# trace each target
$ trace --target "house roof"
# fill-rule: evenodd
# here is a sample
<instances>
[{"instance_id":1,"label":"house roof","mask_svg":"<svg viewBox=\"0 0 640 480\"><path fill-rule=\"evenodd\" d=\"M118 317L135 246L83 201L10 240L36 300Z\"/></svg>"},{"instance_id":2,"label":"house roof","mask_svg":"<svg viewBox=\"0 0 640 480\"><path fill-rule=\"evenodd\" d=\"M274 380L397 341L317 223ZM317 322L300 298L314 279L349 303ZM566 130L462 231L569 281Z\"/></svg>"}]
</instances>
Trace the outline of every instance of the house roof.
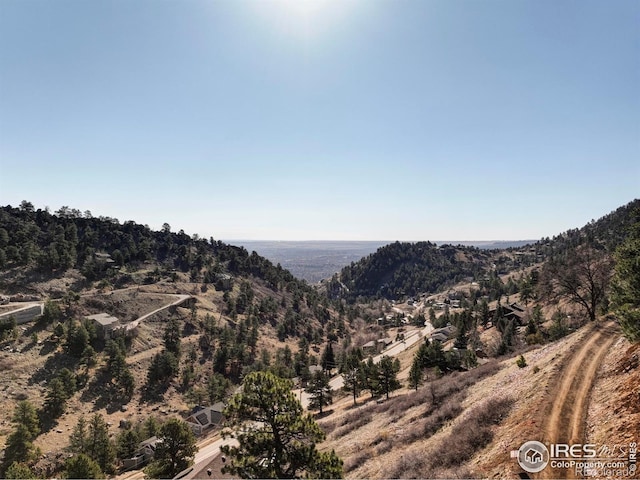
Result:
<instances>
[{"instance_id":1,"label":"house roof","mask_svg":"<svg viewBox=\"0 0 640 480\"><path fill-rule=\"evenodd\" d=\"M449 339L449 336L442 332L436 332L431 335L431 339L436 340L440 341L438 342L443 342Z\"/></svg>"},{"instance_id":2,"label":"house roof","mask_svg":"<svg viewBox=\"0 0 640 480\"><path fill-rule=\"evenodd\" d=\"M139 443L139 447L143 447L148 446L154 447L158 443L159 439L157 436L153 436Z\"/></svg>"},{"instance_id":3,"label":"house roof","mask_svg":"<svg viewBox=\"0 0 640 480\"><path fill-rule=\"evenodd\" d=\"M431 336L435 334L440 334L440 333L448 336L452 334L454 330L454 327L449 325L450 326L448 326L433 330Z\"/></svg>"},{"instance_id":4,"label":"house roof","mask_svg":"<svg viewBox=\"0 0 640 480\"><path fill-rule=\"evenodd\" d=\"M86 318L94 321L103 326L115 325L119 323L118 318L112 316L107 313L100 313L95 315L87 316Z\"/></svg>"},{"instance_id":5,"label":"house roof","mask_svg":"<svg viewBox=\"0 0 640 480\"><path fill-rule=\"evenodd\" d=\"M376 345L376 341L372 340L363 345L363 348L374 348Z\"/></svg>"}]
</instances>

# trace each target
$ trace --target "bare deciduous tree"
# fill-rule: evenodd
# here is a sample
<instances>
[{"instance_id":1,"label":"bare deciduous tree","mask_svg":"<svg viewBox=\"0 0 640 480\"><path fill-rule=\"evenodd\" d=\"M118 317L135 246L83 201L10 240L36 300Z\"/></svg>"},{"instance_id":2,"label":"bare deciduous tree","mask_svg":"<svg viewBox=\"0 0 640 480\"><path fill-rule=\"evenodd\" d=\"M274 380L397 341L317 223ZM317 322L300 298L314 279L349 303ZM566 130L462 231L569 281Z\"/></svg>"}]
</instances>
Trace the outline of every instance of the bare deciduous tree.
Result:
<instances>
[{"instance_id":1,"label":"bare deciduous tree","mask_svg":"<svg viewBox=\"0 0 640 480\"><path fill-rule=\"evenodd\" d=\"M604 250L597 249L591 246L581 246L570 252L564 258L550 262L544 269L541 284L542 293L546 298L558 300L563 298L577 305L583 309L591 321L595 321L599 307L606 298L607 290L612 276L613 262L611 256Z\"/></svg>"}]
</instances>

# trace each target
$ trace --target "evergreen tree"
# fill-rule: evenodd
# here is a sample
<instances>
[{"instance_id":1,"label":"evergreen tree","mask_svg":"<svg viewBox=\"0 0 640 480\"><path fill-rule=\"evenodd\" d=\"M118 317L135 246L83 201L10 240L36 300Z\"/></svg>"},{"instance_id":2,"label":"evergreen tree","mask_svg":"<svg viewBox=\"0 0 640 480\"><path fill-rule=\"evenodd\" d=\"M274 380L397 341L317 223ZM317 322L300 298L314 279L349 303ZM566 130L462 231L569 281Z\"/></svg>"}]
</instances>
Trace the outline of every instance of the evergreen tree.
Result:
<instances>
[{"instance_id":1,"label":"evergreen tree","mask_svg":"<svg viewBox=\"0 0 640 480\"><path fill-rule=\"evenodd\" d=\"M69 354L77 358L81 358L86 347L89 346L89 334L85 326L76 322L72 321L69 326L66 333L66 343L65 348Z\"/></svg>"},{"instance_id":2,"label":"evergreen tree","mask_svg":"<svg viewBox=\"0 0 640 480\"><path fill-rule=\"evenodd\" d=\"M78 454L87 452L88 438L87 423L84 416L80 416L76 425L70 437L70 448L72 452Z\"/></svg>"},{"instance_id":3,"label":"evergreen tree","mask_svg":"<svg viewBox=\"0 0 640 480\"><path fill-rule=\"evenodd\" d=\"M336 367L336 362L335 355L333 349L332 342L328 342L322 354L321 359L321 366L323 370L327 372Z\"/></svg>"},{"instance_id":4,"label":"evergreen tree","mask_svg":"<svg viewBox=\"0 0 640 480\"><path fill-rule=\"evenodd\" d=\"M213 373L210 377L208 381L207 388L209 399L212 404L222 401L226 396L227 392L231 386L231 382L223 376L217 373Z\"/></svg>"},{"instance_id":5,"label":"evergreen tree","mask_svg":"<svg viewBox=\"0 0 640 480\"><path fill-rule=\"evenodd\" d=\"M355 350L353 350L347 355L341 372L343 377L344 384L343 389L353 395L353 402L356 406L358 396L362 387L362 373L363 369L361 364L361 360Z\"/></svg>"},{"instance_id":6,"label":"evergreen tree","mask_svg":"<svg viewBox=\"0 0 640 480\"><path fill-rule=\"evenodd\" d=\"M153 389L163 385L167 385L170 380L178 374L178 360L173 353L167 351L163 351L153 357L148 371L147 378L148 385Z\"/></svg>"},{"instance_id":7,"label":"evergreen tree","mask_svg":"<svg viewBox=\"0 0 640 480\"><path fill-rule=\"evenodd\" d=\"M109 437L108 427L106 424L102 415L96 413L91 418L87 426L87 441L86 448L84 452L98 464L103 472L114 472L115 451L114 447Z\"/></svg>"},{"instance_id":8,"label":"evergreen tree","mask_svg":"<svg viewBox=\"0 0 640 480\"><path fill-rule=\"evenodd\" d=\"M28 466L23 463L13 462L6 470L4 477L6 479L33 479L37 478Z\"/></svg>"},{"instance_id":9,"label":"evergreen tree","mask_svg":"<svg viewBox=\"0 0 640 480\"><path fill-rule=\"evenodd\" d=\"M58 418L65 411L66 407L67 395L65 387L61 380L58 378L54 378L49 384L43 407L44 414L52 419Z\"/></svg>"},{"instance_id":10,"label":"evergreen tree","mask_svg":"<svg viewBox=\"0 0 640 480\"><path fill-rule=\"evenodd\" d=\"M131 458L135 453L139 444L142 440L136 430L130 428L122 431L118 434L116 442L117 446L116 449L117 457L121 459Z\"/></svg>"},{"instance_id":11,"label":"evergreen tree","mask_svg":"<svg viewBox=\"0 0 640 480\"><path fill-rule=\"evenodd\" d=\"M145 471L153 478L172 478L190 465L197 450L195 437L191 429L186 423L181 420L173 418L169 420L160 427L160 441L157 445L154 460Z\"/></svg>"},{"instance_id":12,"label":"evergreen tree","mask_svg":"<svg viewBox=\"0 0 640 480\"><path fill-rule=\"evenodd\" d=\"M98 463L85 454L79 454L67 459L65 463L65 471L66 473L65 478L72 479L101 479L105 477L98 464Z\"/></svg>"},{"instance_id":13,"label":"evergreen tree","mask_svg":"<svg viewBox=\"0 0 640 480\"><path fill-rule=\"evenodd\" d=\"M457 328L457 332L456 339L454 343L454 348L461 350L467 349L468 338L467 340L467 327L464 320L461 320Z\"/></svg>"},{"instance_id":14,"label":"evergreen tree","mask_svg":"<svg viewBox=\"0 0 640 480\"><path fill-rule=\"evenodd\" d=\"M332 404L332 392L328 375L321 371L317 371L312 376L305 390L310 396L309 409L318 409L321 415L323 411L323 407Z\"/></svg>"},{"instance_id":15,"label":"evergreen tree","mask_svg":"<svg viewBox=\"0 0 640 480\"><path fill-rule=\"evenodd\" d=\"M397 375L400 370L400 363L398 359L393 359L387 355L383 356L378 364L378 387L380 392L385 394L388 400L390 392L399 389L401 385L397 378Z\"/></svg>"},{"instance_id":16,"label":"evergreen tree","mask_svg":"<svg viewBox=\"0 0 640 480\"><path fill-rule=\"evenodd\" d=\"M636 211L636 222L631 227L629 235L622 245L618 247L615 253L615 267L612 285L612 301L615 313L620 323L624 335L631 342L635 343L640 342L640 211Z\"/></svg>"},{"instance_id":17,"label":"evergreen tree","mask_svg":"<svg viewBox=\"0 0 640 480\"><path fill-rule=\"evenodd\" d=\"M27 400L19 401L14 411L14 415L12 419L16 424L20 424L25 426L29 432L31 439L35 439L40 432L40 427L37 412L34 406Z\"/></svg>"},{"instance_id":18,"label":"evergreen tree","mask_svg":"<svg viewBox=\"0 0 640 480\"><path fill-rule=\"evenodd\" d=\"M374 363L372 358L370 356L367 361L361 365L361 385L363 390L369 390L371 397L373 397L378 394L379 382L379 370L378 365Z\"/></svg>"},{"instance_id":19,"label":"evergreen tree","mask_svg":"<svg viewBox=\"0 0 640 480\"><path fill-rule=\"evenodd\" d=\"M171 318L167 324L165 329L163 338L166 351L170 352L179 360L181 353L181 338L179 324L175 318Z\"/></svg>"},{"instance_id":20,"label":"evergreen tree","mask_svg":"<svg viewBox=\"0 0 640 480\"><path fill-rule=\"evenodd\" d=\"M222 451L231 459L223 468L223 473L230 473L245 478L299 478L303 476L314 478L342 478L342 461L332 452L320 453L316 448L316 444L324 439L324 434L309 414L303 414L302 407L292 392L293 385L290 380L279 378L268 372L251 372L245 379L242 393L236 394L230 401L225 414L235 428L235 435L240 446L223 446Z\"/></svg>"},{"instance_id":21,"label":"evergreen tree","mask_svg":"<svg viewBox=\"0 0 640 480\"><path fill-rule=\"evenodd\" d=\"M29 463L35 459L38 454L38 450L36 449L31 441L32 438L29 429L23 424L18 424L14 432L7 437L3 460L2 469L4 472L9 466L15 462L20 463Z\"/></svg>"},{"instance_id":22,"label":"evergreen tree","mask_svg":"<svg viewBox=\"0 0 640 480\"><path fill-rule=\"evenodd\" d=\"M97 463L102 472L114 472L115 450L114 446L109 437L109 429L102 416L97 412L87 423L83 416L79 418L70 439L70 447L73 452L79 454L84 454Z\"/></svg>"},{"instance_id":23,"label":"evergreen tree","mask_svg":"<svg viewBox=\"0 0 640 480\"><path fill-rule=\"evenodd\" d=\"M64 368L59 371L58 376L63 385L66 397L70 399L76 391L77 385L76 381L76 377L73 372L66 368Z\"/></svg>"},{"instance_id":24,"label":"evergreen tree","mask_svg":"<svg viewBox=\"0 0 640 480\"><path fill-rule=\"evenodd\" d=\"M409 374L409 386L417 391L419 386L422 382L423 378L423 369L420 363L419 359L416 355L413 360Z\"/></svg>"}]
</instances>

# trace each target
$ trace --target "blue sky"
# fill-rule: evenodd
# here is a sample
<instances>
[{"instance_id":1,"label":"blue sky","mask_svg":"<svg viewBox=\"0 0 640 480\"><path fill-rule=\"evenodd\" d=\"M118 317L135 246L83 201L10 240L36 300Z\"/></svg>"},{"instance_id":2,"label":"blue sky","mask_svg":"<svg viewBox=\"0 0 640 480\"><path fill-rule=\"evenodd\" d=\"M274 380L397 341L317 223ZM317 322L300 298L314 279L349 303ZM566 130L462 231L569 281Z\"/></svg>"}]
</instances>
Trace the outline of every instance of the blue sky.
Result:
<instances>
[{"instance_id":1,"label":"blue sky","mask_svg":"<svg viewBox=\"0 0 640 480\"><path fill-rule=\"evenodd\" d=\"M56 210L63 205L159 228L166 221L175 229L221 239L454 240L536 239L581 226L640 196L640 5L639 1L487 0L376 1L288 0L279 1L1 0L0 5L0 203L16 205L23 199Z\"/></svg>"}]
</instances>

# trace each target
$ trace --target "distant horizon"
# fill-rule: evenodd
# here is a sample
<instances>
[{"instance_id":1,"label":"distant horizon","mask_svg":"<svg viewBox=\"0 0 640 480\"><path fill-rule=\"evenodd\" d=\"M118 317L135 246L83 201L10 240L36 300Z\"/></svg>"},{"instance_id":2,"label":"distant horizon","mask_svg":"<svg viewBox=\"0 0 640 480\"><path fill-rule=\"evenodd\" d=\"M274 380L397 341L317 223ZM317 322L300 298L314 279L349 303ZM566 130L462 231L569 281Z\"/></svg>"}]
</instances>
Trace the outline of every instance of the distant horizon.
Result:
<instances>
[{"instance_id":1,"label":"distant horizon","mask_svg":"<svg viewBox=\"0 0 640 480\"><path fill-rule=\"evenodd\" d=\"M401 240L397 239L393 240L357 240L349 239L345 240L335 239L322 239L316 240L312 239L292 240L266 239L229 239L221 238L217 240L227 243L236 242L258 242L289 243L332 243L336 242L347 243L392 243L397 242L406 243L429 242L439 244L445 244L454 242L469 243L489 243L512 242L536 242L546 237L542 237L537 239L502 239L480 240L434 240L430 239L418 240ZM558 232L558 235L564 232Z\"/></svg>"}]
</instances>

